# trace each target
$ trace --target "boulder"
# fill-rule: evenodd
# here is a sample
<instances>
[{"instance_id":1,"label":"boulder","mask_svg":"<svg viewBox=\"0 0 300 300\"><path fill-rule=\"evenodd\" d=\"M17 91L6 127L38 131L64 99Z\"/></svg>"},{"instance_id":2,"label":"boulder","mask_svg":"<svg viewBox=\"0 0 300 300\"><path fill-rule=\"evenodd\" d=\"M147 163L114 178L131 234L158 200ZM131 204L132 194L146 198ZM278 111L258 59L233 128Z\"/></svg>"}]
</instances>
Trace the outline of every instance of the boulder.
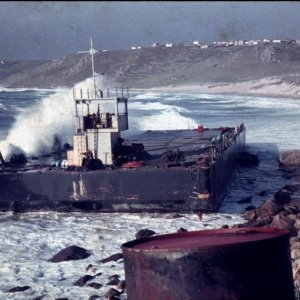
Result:
<instances>
[{"instance_id":1,"label":"boulder","mask_svg":"<svg viewBox=\"0 0 300 300\"><path fill-rule=\"evenodd\" d=\"M155 234L157 234L153 231L148 229L142 229L138 231L135 236L136 239L140 239L150 237Z\"/></svg>"},{"instance_id":2,"label":"boulder","mask_svg":"<svg viewBox=\"0 0 300 300\"><path fill-rule=\"evenodd\" d=\"M276 202L271 199L269 199L258 208L256 210L256 215L259 217L268 216L272 216L276 214L283 209L283 206L280 204Z\"/></svg>"},{"instance_id":3,"label":"boulder","mask_svg":"<svg viewBox=\"0 0 300 300\"><path fill-rule=\"evenodd\" d=\"M74 286L78 286L81 287L85 286L86 283L91 280L94 279L94 276L88 275L84 275L84 276L80 278L75 282L73 284Z\"/></svg>"},{"instance_id":4,"label":"boulder","mask_svg":"<svg viewBox=\"0 0 300 300\"><path fill-rule=\"evenodd\" d=\"M288 150L280 151L279 156L279 161L281 165L290 166L300 165L300 150L298 149L290 149L292 150Z\"/></svg>"},{"instance_id":5,"label":"boulder","mask_svg":"<svg viewBox=\"0 0 300 300\"><path fill-rule=\"evenodd\" d=\"M237 201L238 204L251 203L252 196L247 196L249 197L245 197Z\"/></svg>"},{"instance_id":6,"label":"boulder","mask_svg":"<svg viewBox=\"0 0 300 300\"><path fill-rule=\"evenodd\" d=\"M90 256L90 251L87 250L83 248L73 245L74 246L70 246L58 252L58 253L48 260L50 262L55 262L55 263L64 261L75 260L84 259Z\"/></svg>"},{"instance_id":7,"label":"boulder","mask_svg":"<svg viewBox=\"0 0 300 300\"><path fill-rule=\"evenodd\" d=\"M16 287L15 287L9 290L8 292L11 293L26 291L26 290L30 289L30 286L18 286Z\"/></svg>"},{"instance_id":8,"label":"boulder","mask_svg":"<svg viewBox=\"0 0 300 300\"><path fill-rule=\"evenodd\" d=\"M245 151L240 153L239 153L236 158L236 160L237 164L243 167L254 167L259 165L259 160L257 156L253 154L249 153Z\"/></svg>"},{"instance_id":9,"label":"boulder","mask_svg":"<svg viewBox=\"0 0 300 300\"><path fill-rule=\"evenodd\" d=\"M110 299L111 299L116 296L119 296L121 293L117 290L113 288L109 289L105 294L104 297Z\"/></svg>"},{"instance_id":10,"label":"boulder","mask_svg":"<svg viewBox=\"0 0 300 300\"><path fill-rule=\"evenodd\" d=\"M112 261L118 261L118 260L123 258L123 253L118 253L114 254L110 256L107 258L100 260L100 262L104 263Z\"/></svg>"},{"instance_id":11,"label":"boulder","mask_svg":"<svg viewBox=\"0 0 300 300\"><path fill-rule=\"evenodd\" d=\"M293 221L284 215L284 214L281 213L274 216L273 220L271 224L271 227L274 227L287 230L290 234L290 236L297 236L298 231L297 230L294 225L294 221Z\"/></svg>"},{"instance_id":12,"label":"boulder","mask_svg":"<svg viewBox=\"0 0 300 300\"><path fill-rule=\"evenodd\" d=\"M286 189L282 189L278 191L277 191L274 196L274 200L276 203L284 205L285 204L289 203L291 199L290 194Z\"/></svg>"}]
</instances>

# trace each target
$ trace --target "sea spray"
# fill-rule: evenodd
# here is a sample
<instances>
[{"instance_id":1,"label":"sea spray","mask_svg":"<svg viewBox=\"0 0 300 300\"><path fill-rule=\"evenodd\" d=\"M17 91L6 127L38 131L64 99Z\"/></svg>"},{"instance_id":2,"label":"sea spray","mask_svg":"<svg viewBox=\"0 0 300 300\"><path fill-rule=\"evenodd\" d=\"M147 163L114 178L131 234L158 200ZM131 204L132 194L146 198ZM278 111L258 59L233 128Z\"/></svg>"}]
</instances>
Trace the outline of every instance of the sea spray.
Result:
<instances>
[{"instance_id":1,"label":"sea spray","mask_svg":"<svg viewBox=\"0 0 300 300\"><path fill-rule=\"evenodd\" d=\"M74 131L74 118L75 108L73 100L73 89L60 89L53 94L42 98L41 102L37 104L36 103L24 109L17 117L5 140L0 143L0 149L5 159L14 154L23 153L28 156L45 154L51 152L55 138L58 137L62 143L68 143L72 144L72 138ZM74 90L78 92L81 90L94 92L93 80L90 78L75 85ZM104 81L102 76L96 78L100 90L105 88L101 85ZM86 97L85 93L83 96Z\"/></svg>"}]
</instances>

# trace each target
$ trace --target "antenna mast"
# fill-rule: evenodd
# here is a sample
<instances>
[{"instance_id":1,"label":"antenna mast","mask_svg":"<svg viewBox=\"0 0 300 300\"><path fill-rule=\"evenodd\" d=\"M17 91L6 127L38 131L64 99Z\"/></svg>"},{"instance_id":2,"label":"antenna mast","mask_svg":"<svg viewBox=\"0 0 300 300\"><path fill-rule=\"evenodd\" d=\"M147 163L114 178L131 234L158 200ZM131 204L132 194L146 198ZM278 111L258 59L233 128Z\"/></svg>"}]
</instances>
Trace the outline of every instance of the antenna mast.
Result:
<instances>
[{"instance_id":1,"label":"antenna mast","mask_svg":"<svg viewBox=\"0 0 300 300\"><path fill-rule=\"evenodd\" d=\"M94 60L94 54L98 53L98 51L97 50L93 48L93 44L92 39L91 37L91 49L88 51L81 51L77 53L89 53L91 55L92 61L92 72L93 80L94 90L95 98L97 97L96 86L95 77Z\"/></svg>"}]
</instances>

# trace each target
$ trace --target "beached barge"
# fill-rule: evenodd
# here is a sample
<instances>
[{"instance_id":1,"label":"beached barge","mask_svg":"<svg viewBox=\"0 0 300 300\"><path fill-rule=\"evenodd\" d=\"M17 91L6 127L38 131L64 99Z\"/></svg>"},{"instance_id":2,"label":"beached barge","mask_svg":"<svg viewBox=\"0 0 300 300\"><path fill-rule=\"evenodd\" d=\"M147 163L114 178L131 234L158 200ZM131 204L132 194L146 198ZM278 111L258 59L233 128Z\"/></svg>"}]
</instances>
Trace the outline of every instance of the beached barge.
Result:
<instances>
[{"instance_id":1,"label":"beached barge","mask_svg":"<svg viewBox=\"0 0 300 300\"><path fill-rule=\"evenodd\" d=\"M64 160L58 160L51 167L44 165L39 161L19 166L8 164L0 159L0 210L5 211L11 210L15 212L41 210L74 211L125 212L151 211L172 212L217 211L221 205L227 184L235 167L235 159L238 153L242 151L245 144L245 129L243 124L236 126L211 129L205 128L201 125L194 129L158 131L146 131L124 141L120 133L128 128L128 94L123 90L107 91L105 96L103 90L97 90L94 77L94 87L92 91L73 91L76 127L73 139L73 147L67 151L67 155ZM91 45L92 62L95 51Z\"/></svg>"},{"instance_id":2,"label":"beached barge","mask_svg":"<svg viewBox=\"0 0 300 300\"><path fill-rule=\"evenodd\" d=\"M37 167L26 165L21 168L5 168L0 174L0 210L5 211L9 210L18 211L48 210L69 211L87 210L108 212L119 211L133 212L142 211L180 212L205 211L217 211L222 203L225 190L235 166L235 157L243 148L245 141L245 129L243 125L234 128L208 129L200 132L196 129L192 130L148 131L141 134L132 139L131 148L137 147L136 153L131 153L133 160L116 166L112 165L104 165L101 169L89 171L85 168L75 167L60 168L54 167ZM224 137L213 145L215 137Z\"/></svg>"}]
</instances>

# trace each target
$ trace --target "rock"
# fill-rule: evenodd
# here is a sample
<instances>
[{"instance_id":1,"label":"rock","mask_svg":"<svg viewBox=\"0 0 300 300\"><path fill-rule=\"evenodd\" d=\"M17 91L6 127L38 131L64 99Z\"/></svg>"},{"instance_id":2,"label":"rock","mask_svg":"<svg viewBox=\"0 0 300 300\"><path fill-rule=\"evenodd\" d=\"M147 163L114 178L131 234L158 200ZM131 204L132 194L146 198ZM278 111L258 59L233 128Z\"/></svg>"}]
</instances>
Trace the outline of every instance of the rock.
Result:
<instances>
[{"instance_id":1,"label":"rock","mask_svg":"<svg viewBox=\"0 0 300 300\"><path fill-rule=\"evenodd\" d=\"M261 227L270 225L272 221L272 216L265 216L250 220L249 221L241 225L243 226L240 227Z\"/></svg>"},{"instance_id":2,"label":"rock","mask_svg":"<svg viewBox=\"0 0 300 300\"><path fill-rule=\"evenodd\" d=\"M107 258L100 260L100 262L104 263L112 261L118 261L118 260L123 258L123 253L118 253L114 254L110 256Z\"/></svg>"},{"instance_id":3,"label":"rock","mask_svg":"<svg viewBox=\"0 0 300 300\"><path fill-rule=\"evenodd\" d=\"M248 196L250 197L246 197L241 199L237 201L238 204L249 203L251 203L252 196Z\"/></svg>"},{"instance_id":4,"label":"rock","mask_svg":"<svg viewBox=\"0 0 300 300\"><path fill-rule=\"evenodd\" d=\"M256 195L260 196L264 196L268 193L264 190L263 190Z\"/></svg>"},{"instance_id":5,"label":"rock","mask_svg":"<svg viewBox=\"0 0 300 300\"><path fill-rule=\"evenodd\" d=\"M256 211L254 208L253 210L249 210L244 213L243 216L246 220L251 220L256 219L257 215L256 216Z\"/></svg>"},{"instance_id":6,"label":"rock","mask_svg":"<svg viewBox=\"0 0 300 300\"><path fill-rule=\"evenodd\" d=\"M155 234L157 234L153 231L148 229L142 229L138 231L135 236L136 239L140 239L150 237Z\"/></svg>"},{"instance_id":7,"label":"rock","mask_svg":"<svg viewBox=\"0 0 300 300\"><path fill-rule=\"evenodd\" d=\"M283 209L283 206L278 203L277 203L271 199L268 200L264 202L260 207L256 209L256 215L259 217L268 216L272 216L276 214Z\"/></svg>"},{"instance_id":8,"label":"rock","mask_svg":"<svg viewBox=\"0 0 300 300\"><path fill-rule=\"evenodd\" d=\"M166 217L167 219L171 219L183 217L183 216L177 213L173 213L171 214Z\"/></svg>"},{"instance_id":9,"label":"rock","mask_svg":"<svg viewBox=\"0 0 300 300\"><path fill-rule=\"evenodd\" d=\"M297 218L294 224L295 228L298 230L300 230L300 219L298 218Z\"/></svg>"},{"instance_id":10,"label":"rock","mask_svg":"<svg viewBox=\"0 0 300 300\"><path fill-rule=\"evenodd\" d=\"M93 283L88 284L87 286L90 287L97 289L101 288L103 285L102 284L93 282Z\"/></svg>"},{"instance_id":11,"label":"rock","mask_svg":"<svg viewBox=\"0 0 300 300\"><path fill-rule=\"evenodd\" d=\"M91 280L94 279L94 276L88 275L84 275L84 276L80 278L75 282L73 284L74 286L78 286L81 287L85 286L86 283Z\"/></svg>"},{"instance_id":12,"label":"rock","mask_svg":"<svg viewBox=\"0 0 300 300\"><path fill-rule=\"evenodd\" d=\"M118 289L124 291L126 288L126 281L124 280L122 280L118 283L117 288Z\"/></svg>"},{"instance_id":13,"label":"rock","mask_svg":"<svg viewBox=\"0 0 300 300\"><path fill-rule=\"evenodd\" d=\"M293 192L300 192L300 184L294 184L292 185L286 185L283 189L287 190L287 191L295 193Z\"/></svg>"},{"instance_id":14,"label":"rock","mask_svg":"<svg viewBox=\"0 0 300 300\"><path fill-rule=\"evenodd\" d=\"M221 226L221 229L228 229L230 227L226 224L225 224Z\"/></svg>"},{"instance_id":15,"label":"rock","mask_svg":"<svg viewBox=\"0 0 300 300\"><path fill-rule=\"evenodd\" d=\"M30 286L19 286L15 287L7 291L7 292L12 293L18 292L22 292L27 290L30 289Z\"/></svg>"},{"instance_id":16,"label":"rock","mask_svg":"<svg viewBox=\"0 0 300 300\"><path fill-rule=\"evenodd\" d=\"M276 217L275 215L271 224L271 227L274 227L283 229L287 230L290 234L292 236L297 236L298 231L297 230L294 225L294 222L287 217L282 214L277 214Z\"/></svg>"},{"instance_id":17,"label":"rock","mask_svg":"<svg viewBox=\"0 0 300 300\"><path fill-rule=\"evenodd\" d=\"M88 300L93 300L100 299L102 298L98 295L92 295L91 298L90 296Z\"/></svg>"},{"instance_id":18,"label":"rock","mask_svg":"<svg viewBox=\"0 0 300 300\"><path fill-rule=\"evenodd\" d=\"M288 166L293 166L300 165L300 150L298 149L290 149L292 150L288 150L280 151L279 156L279 161L281 165Z\"/></svg>"},{"instance_id":19,"label":"rock","mask_svg":"<svg viewBox=\"0 0 300 300\"><path fill-rule=\"evenodd\" d=\"M299 249L300 251L300 242L298 241L294 242L291 244L291 250L295 249Z\"/></svg>"},{"instance_id":20,"label":"rock","mask_svg":"<svg viewBox=\"0 0 300 300\"><path fill-rule=\"evenodd\" d=\"M300 258L300 249L293 249L291 252L291 257L294 261L295 260Z\"/></svg>"},{"instance_id":21,"label":"rock","mask_svg":"<svg viewBox=\"0 0 300 300\"><path fill-rule=\"evenodd\" d=\"M119 284L120 280L118 278L114 278L112 279L107 283L105 284L108 285L115 285L115 286Z\"/></svg>"},{"instance_id":22,"label":"rock","mask_svg":"<svg viewBox=\"0 0 300 300\"><path fill-rule=\"evenodd\" d=\"M243 167L254 167L259 165L259 160L257 156L253 154L249 153L245 151L240 153L239 153L236 158L236 163Z\"/></svg>"},{"instance_id":23,"label":"rock","mask_svg":"<svg viewBox=\"0 0 300 300\"><path fill-rule=\"evenodd\" d=\"M188 230L184 228L181 227L181 228L177 230L177 233L186 232L188 232Z\"/></svg>"},{"instance_id":24,"label":"rock","mask_svg":"<svg viewBox=\"0 0 300 300\"><path fill-rule=\"evenodd\" d=\"M252 205L248 206L245 208L245 211L252 211L256 209L256 207Z\"/></svg>"},{"instance_id":25,"label":"rock","mask_svg":"<svg viewBox=\"0 0 300 300\"><path fill-rule=\"evenodd\" d=\"M277 191L274 196L274 200L275 202L283 205L289 203L291 199L290 194L286 189L282 189L278 191Z\"/></svg>"},{"instance_id":26,"label":"rock","mask_svg":"<svg viewBox=\"0 0 300 300\"><path fill-rule=\"evenodd\" d=\"M70 246L62 250L55 255L50 259L47 261L51 262L55 262L55 263L64 261L75 260L84 259L90 256L90 252L87 250L83 248L73 245L74 246Z\"/></svg>"},{"instance_id":27,"label":"rock","mask_svg":"<svg viewBox=\"0 0 300 300\"><path fill-rule=\"evenodd\" d=\"M121 294L119 291L113 288L110 289L106 292L104 296L106 297L104 298L113 299L113 297L118 296Z\"/></svg>"}]
</instances>

